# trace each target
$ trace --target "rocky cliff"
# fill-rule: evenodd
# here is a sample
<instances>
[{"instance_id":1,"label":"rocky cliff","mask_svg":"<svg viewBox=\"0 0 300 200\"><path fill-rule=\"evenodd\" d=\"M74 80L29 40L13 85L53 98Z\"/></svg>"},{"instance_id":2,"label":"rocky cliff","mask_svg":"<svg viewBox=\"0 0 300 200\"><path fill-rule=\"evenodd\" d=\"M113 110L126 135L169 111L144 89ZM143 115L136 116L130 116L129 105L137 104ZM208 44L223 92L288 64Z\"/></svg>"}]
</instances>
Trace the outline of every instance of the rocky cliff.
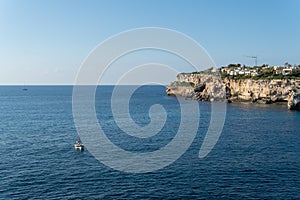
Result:
<instances>
[{"instance_id":1,"label":"rocky cliff","mask_svg":"<svg viewBox=\"0 0 300 200\"><path fill-rule=\"evenodd\" d=\"M288 109L293 110L300 110L300 91L298 90L294 90L290 92L288 100Z\"/></svg>"},{"instance_id":2,"label":"rocky cliff","mask_svg":"<svg viewBox=\"0 0 300 200\"><path fill-rule=\"evenodd\" d=\"M269 104L279 102L287 102L288 108L292 110L295 109L300 109L300 80L271 80L235 79L221 78L220 76L194 73L182 73L177 75L177 80L165 88L168 95L178 95L196 100L213 101L242 102L251 102Z\"/></svg>"}]
</instances>

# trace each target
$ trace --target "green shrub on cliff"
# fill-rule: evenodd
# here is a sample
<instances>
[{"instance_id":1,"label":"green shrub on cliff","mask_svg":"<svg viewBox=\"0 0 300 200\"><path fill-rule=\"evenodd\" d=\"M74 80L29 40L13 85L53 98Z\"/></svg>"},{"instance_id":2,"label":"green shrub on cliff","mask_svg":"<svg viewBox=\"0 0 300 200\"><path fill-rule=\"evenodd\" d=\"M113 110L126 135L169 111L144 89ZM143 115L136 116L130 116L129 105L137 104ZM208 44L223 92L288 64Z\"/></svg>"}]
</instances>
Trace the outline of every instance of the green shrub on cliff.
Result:
<instances>
[{"instance_id":1,"label":"green shrub on cliff","mask_svg":"<svg viewBox=\"0 0 300 200\"><path fill-rule=\"evenodd\" d=\"M175 86L190 87L190 86L193 87L196 85L192 82L183 82L185 81L182 82L176 81L174 82L170 85Z\"/></svg>"}]
</instances>

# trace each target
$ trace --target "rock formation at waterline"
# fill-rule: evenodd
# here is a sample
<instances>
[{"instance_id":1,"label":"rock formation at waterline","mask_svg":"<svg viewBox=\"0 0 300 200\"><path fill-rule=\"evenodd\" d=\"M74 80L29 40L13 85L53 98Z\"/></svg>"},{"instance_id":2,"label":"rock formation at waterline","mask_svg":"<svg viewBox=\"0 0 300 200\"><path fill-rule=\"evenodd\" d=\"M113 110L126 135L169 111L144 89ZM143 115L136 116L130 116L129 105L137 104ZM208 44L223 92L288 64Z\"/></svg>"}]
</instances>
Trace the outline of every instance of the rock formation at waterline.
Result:
<instances>
[{"instance_id":1,"label":"rock formation at waterline","mask_svg":"<svg viewBox=\"0 0 300 200\"><path fill-rule=\"evenodd\" d=\"M177 75L177 80L165 88L168 95L177 95L201 101L216 101L239 102L250 102L268 104L279 102L287 102L288 109L295 110L300 109L300 80L291 80L287 79L279 80L267 80L239 79L234 79L222 78L219 76L197 73L182 73Z\"/></svg>"},{"instance_id":2,"label":"rock formation at waterline","mask_svg":"<svg viewBox=\"0 0 300 200\"><path fill-rule=\"evenodd\" d=\"M293 110L300 110L300 91L298 90L292 90L289 95L288 102L288 109Z\"/></svg>"}]
</instances>

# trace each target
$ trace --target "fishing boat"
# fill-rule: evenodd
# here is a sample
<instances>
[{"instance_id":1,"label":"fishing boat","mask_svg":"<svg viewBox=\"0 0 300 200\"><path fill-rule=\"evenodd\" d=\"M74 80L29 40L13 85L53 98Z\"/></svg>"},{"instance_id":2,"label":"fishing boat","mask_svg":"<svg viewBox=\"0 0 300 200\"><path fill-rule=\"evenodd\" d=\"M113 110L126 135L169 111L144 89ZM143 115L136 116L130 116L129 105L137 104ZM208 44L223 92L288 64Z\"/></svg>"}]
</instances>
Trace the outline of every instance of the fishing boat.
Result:
<instances>
[{"instance_id":1,"label":"fishing boat","mask_svg":"<svg viewBox=\"0 0 300 200\"><path fill-rule=\"evenodd\" d=\"M83 143L79 140L78 140L74 143L74 147L77 151L78 150L82 151L84 148L84 147Z\"/></svg>"}]
</instances>

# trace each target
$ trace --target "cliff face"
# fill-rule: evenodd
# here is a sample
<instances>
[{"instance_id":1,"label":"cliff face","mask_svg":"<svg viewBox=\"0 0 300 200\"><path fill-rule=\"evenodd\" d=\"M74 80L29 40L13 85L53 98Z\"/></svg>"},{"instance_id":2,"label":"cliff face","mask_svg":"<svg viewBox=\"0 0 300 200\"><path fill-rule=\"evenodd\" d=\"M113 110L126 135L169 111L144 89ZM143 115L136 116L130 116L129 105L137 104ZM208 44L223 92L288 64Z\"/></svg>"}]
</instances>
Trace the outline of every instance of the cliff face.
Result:
<instances>
[{"instance_id":1,"label":"cliff face","mask_svg":"<svg viewBox=\"0 0 300 200\"><path fill-rule=\"evenodd\" d=\"M249 101L261 103L287 102L289 100L290 92L296 90L300 85L300 81L296 80L254 80L250 79L240 80L232 80L224 79L224 83L230 88L231 100Z\"/></svg>"},{"instance_id":2,"label":"cliff face","mask_svg":"<svg viewBox=\"0 0 300 200\"><path fill-rule=\"evenodd\" d=\"M238 80L232 79L223 79L218 76L202 74L177 74L177 80L169 85L166 90L168 95L178 95L191 98L196 100L215 101L215 100L220 101L237 102L235 101L244 102L269 103L284 102L288 102L288 109L300 109L300 80L264 80L242 79Z\"/></svg>"},{"instance_id":3,"label":"cliff face","mask_svg":"<svg viewBox=\"0 0 300 200\"><path fill-rule=\"evenodd\" d=\"M295 91L294 89L289 95L288 104L288 109L293 110L300 110L300 91L298 90Z\"/></svg>"},{"instance_id":4,"label":"cliff face","mask_svg":"<svg viewBox=\"0 0 300 200\"><path fill-rule=\"evenodd\" d=\"M168 95L177 95L186 97L191 98L197 100L213 101L216 100L226 100L226 88L221 78L219 78L216 76L210 75L188 74L178 74L177 77L177 81L176 81L172 83L168 86L166 90Z\"/></svg>"}]
</instances>

